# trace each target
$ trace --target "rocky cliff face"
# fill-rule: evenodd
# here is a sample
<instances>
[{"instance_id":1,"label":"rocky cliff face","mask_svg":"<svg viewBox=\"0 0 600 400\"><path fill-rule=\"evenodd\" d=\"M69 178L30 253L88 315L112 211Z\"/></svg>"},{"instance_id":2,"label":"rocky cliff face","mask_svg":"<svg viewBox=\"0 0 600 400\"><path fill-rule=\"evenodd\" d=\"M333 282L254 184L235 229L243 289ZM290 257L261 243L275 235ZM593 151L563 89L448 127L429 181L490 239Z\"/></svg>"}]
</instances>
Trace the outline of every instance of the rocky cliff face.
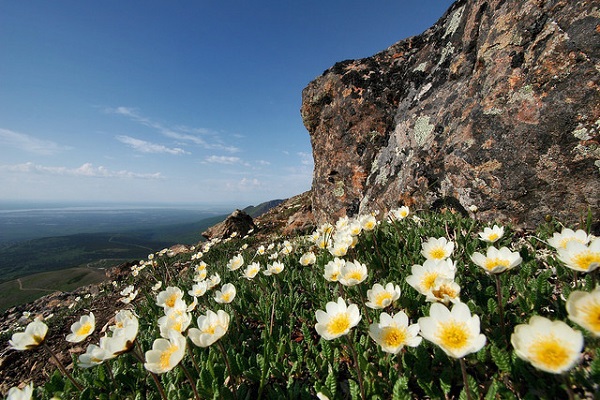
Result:
<instances>
[{"instance_id":1,"label":"rocky cliff face","mask_svg":"<svg viewBox=\"0 0 600 400\"><path fill-rule=\"evenodd\" d=\"M398 42L386 50L369 58L339 62L308 85L303 92L302 117L311 139L315 164L313 183L313 211L318 221L375 209L385 210L403 204L426 208L446 203L466 212L471 204L479 208L478 217L529 225L537 224L548 214L567 222L576 222L591 209L597 222L600 212L600 4L596 1L518 0L458 0L435 25L420 35Z\"/></svg>"}]
</instances>

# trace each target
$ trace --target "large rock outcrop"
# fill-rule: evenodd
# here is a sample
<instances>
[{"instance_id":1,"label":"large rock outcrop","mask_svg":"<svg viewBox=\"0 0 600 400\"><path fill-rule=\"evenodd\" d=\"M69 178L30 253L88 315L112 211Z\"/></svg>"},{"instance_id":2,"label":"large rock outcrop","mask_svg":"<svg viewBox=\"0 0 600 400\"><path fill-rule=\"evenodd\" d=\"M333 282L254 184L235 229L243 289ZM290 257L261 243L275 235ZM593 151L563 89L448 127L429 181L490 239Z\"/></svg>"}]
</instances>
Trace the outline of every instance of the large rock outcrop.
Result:
<instances>
[{"instance_id":1,"label":"large rock outcrop","mask_svg":"<svg viewBox=\"0 0 600 400\"><path fill-rule=\"evenodd\" d=\"M435 25L420 35L398 42L386 50L369 58L339 62L308 85L303 92L302 117L311 139L315 166L312 189L314 215L320 221L374 209L384 210L403 204L427 208L444 202L466 211L471 204L479 207L478 217L531 226L549 214L567 222L577 222L590 208L597 222L600 208L600 9L598 1L518 0L458 0Z\"/></svg>"}]
</instances>

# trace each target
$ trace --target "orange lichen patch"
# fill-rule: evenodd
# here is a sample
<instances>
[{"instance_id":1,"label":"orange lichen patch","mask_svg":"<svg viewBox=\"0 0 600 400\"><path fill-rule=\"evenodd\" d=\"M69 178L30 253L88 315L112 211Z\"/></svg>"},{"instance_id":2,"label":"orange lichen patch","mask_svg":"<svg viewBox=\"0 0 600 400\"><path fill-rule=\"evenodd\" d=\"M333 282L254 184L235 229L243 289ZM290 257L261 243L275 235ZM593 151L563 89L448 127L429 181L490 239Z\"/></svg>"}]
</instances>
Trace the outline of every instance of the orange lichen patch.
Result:
<instances>
[{"instance_id":1,"label":"orange lichen patch","mask_svg":"<svg viewBox=\"0 0 600 400\"><path fill-rule=\"evenodd\" d=\"M539 105L537 101L523 101L520 105L519 110L516 116L517 120L525 123L532 124L537 124L539 119Z\"/></svg>"},{"instance_id":2,"label":"orange lichen patch","mask_svg":"<svg viewBox=\"0 0 600 400\"><path fill-rule=\"evenodd\" d=\"M361 167L357 166L354 166L353 171L352 178L351 176L352 187L361 191L363 190L363 187L366 180L367 174L363 171Z\"/></svg>"},{"instance_id":3,"label":"orange lichen patch","mask_svg":"<svg viewBox=\"0 0 600 400\"><path fill-rule=\"evenodd\" d=\"M491 137L482 144L482 148L485 149L491 149L493 146L495 142L492 138Z\"/></svg>"}]
</instances>

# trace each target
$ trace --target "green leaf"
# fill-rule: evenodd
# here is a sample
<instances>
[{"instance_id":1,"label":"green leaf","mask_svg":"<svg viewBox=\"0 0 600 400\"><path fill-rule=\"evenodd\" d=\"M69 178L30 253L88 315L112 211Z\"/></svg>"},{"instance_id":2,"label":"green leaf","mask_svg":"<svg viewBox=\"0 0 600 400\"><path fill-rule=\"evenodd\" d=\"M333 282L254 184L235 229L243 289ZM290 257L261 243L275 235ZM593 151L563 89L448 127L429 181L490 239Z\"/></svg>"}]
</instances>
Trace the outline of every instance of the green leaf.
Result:
<instances>
[{"instance_id":1,"label":"green leaf","mask_svg":"<svg viewBox=\"0 0 600 400\"><path fill-rule=\"evenodd\" d=\"M349 380L349 386L351 398L353 400L360 400L361 398L360 389L358 384L353 380Z\"/></svg>"},{"instance_id":2,"label":"green leaf","mask_svg":"<svg viewBox=\"0 0 600 400\"><path fill-rule=\"evenodd\" d=\"M336 394L337 390L337 378L334 372L334 371L331 370L328 375L325 381L325 385L331 394L332 397L329 398L334 398Z\"/></svg>"},{"instance_id":3,"label":"green leaf","mask_svg":"<svg viewBox=\"0 0 600 400\"><path fill-rule=\"evenodd\" d=\"M393 387L392 398L394 400L399 400L410 399L411 395L407 392L408 388L408 380L405 376L400 376L396 381Z\"/></svg>"},{"instance_id":4,"label":"green leaf","mask_svg":"<svg viewBox=\"0 0 600 400\"><path fill-rule=\"evenodd\" d=\"M506 372L510 372L512 368L511 360L509 353L504 350L499 348L494 345L490 346L490 352L492 359L500 371Z\"/></svg>"},{"instance_id":5,"label":"green leaf","mask_svg":"<svg viewBox=\"0 0 600 400\"><path fill-rule=\"evenodd\" d=\"M498 388L496 380L493 380L486 394L485 399L486 400L492 400L496 399L497 391L498 393Z\"/></svg>"}]
</instances>

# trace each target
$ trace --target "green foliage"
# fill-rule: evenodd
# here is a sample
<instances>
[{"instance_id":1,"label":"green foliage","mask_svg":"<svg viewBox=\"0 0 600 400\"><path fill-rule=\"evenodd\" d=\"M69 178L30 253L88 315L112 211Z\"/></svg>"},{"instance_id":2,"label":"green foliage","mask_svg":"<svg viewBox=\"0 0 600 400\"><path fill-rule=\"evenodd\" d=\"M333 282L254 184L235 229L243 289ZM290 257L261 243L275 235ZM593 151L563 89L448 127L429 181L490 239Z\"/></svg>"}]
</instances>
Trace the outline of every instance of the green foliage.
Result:
<instances>
[{"instance_id":1,"label":"green foliage","mask_svg":"<svg viewBox=\"0 0 600 400\"><path fill-rule=\"evenodd\" d=\"M515 325L526 323L532 315L548 315L553 319L567 320L563 299L574 284L573 274L558 262L543 242L560 226L544 226L536 233L524 238L516 236L509 228L497 246L510 246L524 258L522 264L500 276L503 316L497 294L495 278L473 263L470 257L475 251L484 252L487 246L476 235L484 228L479 222L448 213L422 213L418 219L407 218L393 223L382 221L374 230L360 233L356 246L343 258L367 264L369 275L365 282L350 288L323 279L324 266L335 258L326 250L321 250L307 237L289 238L293 250L285 255L284 238L275 238L272 249L257 255L257 247L271 243L261 243L252 237L227 240L202 250L201 260L207 264L208 275L219 273L222 283L233 283L237 290L236 298L228 305L215 303L212 290L199 299L191 326L196 327L196 317L208 310L225 309L231 316L229 330L221 340L226 357L215 344L207 348L197 348L188 340L188 353L183 360L201 398L313 398L320 393L332 399L359 399L363 390L369 399L467 398L459 364L434 345L424 340L417 348L405 347L396 355L384 353L368 334L370 323L376 323L382 310L367 309L364 305L366 294L374 283L394 283L401 287L401 297L384 311L393 314L403 309L413 323L429 313L430 303L406 282L412 266L423 263L421 244L430 237L444 237L455 242L456 280L461 286L460 297L480 319L481 332L487 336L486 346L475 354L466 356L467 380L473 398L497 399L549 397L556 393L567 395L552 375L540 372L517 357L508 341ZM59 391L64 398L159 398L155 383L132 355L123 355L105 365L86 370L76 368L73 375L87 388L80 394L60 376L54 375L43 388L43 398L49 398ZM152 265L122 285L135 284L143 294L135 307L140 320L140 332L137 340L142 350L149 350L158 334L157 321L163 314L149 288L159 277L165 286L178 286L185 292L191 288L194 267L199 263L188 254L174 257L157 255ZM336 300L339 296L359 306L362 319L347 337L329 341L319 337L314 328L316 310L324 310L328 302ZM587 339L585 360L572 372L581 397L598 389L600 369L597 339ZM159 377L169 399L193 399L192 386L179 367ZM242 278L242 270L253 261L259 262L263 271L275 252L286 267L280 274L268 276L260 273L252 279ZM229 271L226 263L236 254L243 255L245 262L241 270ZM302 266L298 261L306 251L314 251L317 261L313 266ZM576 281L579 289L591 291L595 279L590 275ZM500 326L502 316L507 326Z\"/></svg>"}]
</instances>

